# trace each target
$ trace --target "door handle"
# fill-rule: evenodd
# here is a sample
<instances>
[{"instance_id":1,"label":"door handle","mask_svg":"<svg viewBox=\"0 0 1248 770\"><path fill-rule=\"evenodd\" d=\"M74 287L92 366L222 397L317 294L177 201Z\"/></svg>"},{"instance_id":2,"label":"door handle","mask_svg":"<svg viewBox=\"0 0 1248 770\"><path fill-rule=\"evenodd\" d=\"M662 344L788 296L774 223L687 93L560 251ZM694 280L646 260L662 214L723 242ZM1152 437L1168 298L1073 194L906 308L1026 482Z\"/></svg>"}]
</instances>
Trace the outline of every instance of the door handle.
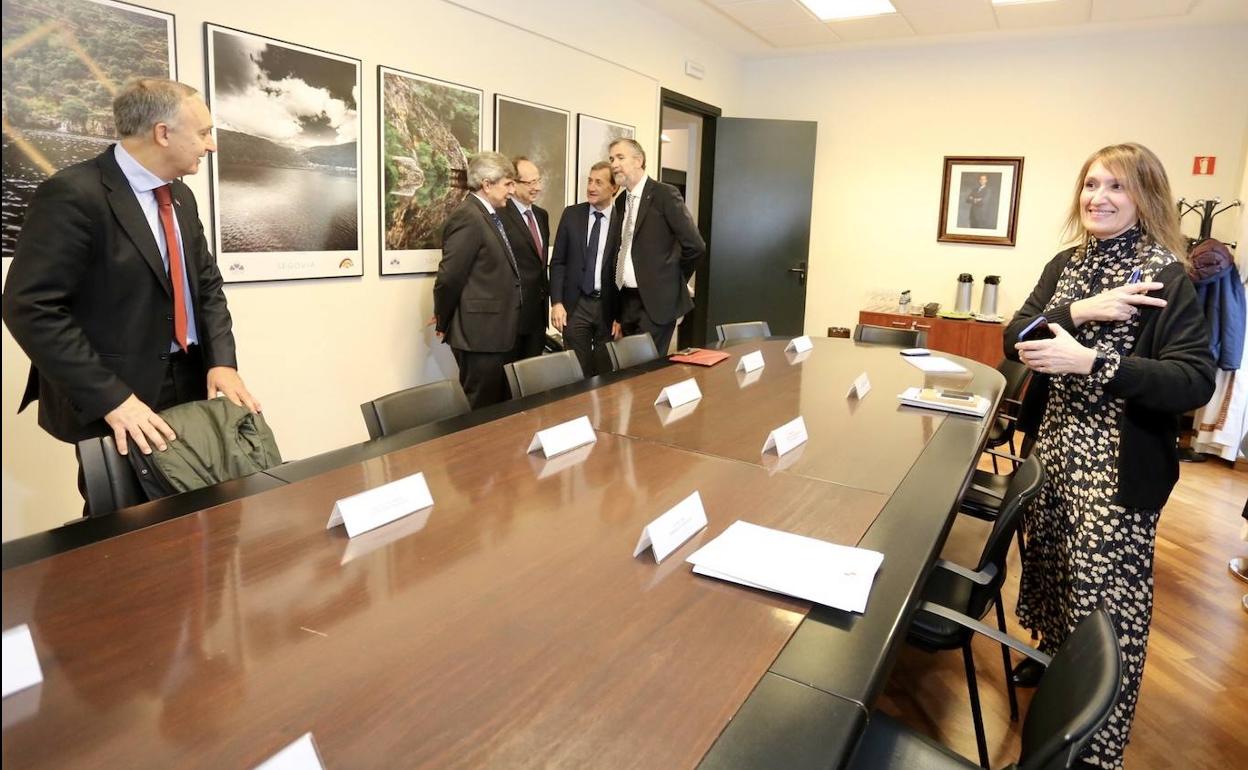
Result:
<instances>
[{"instance_id":1,"label":"door handle","mask_svg":"<svg viewBox=\"0 0 1248 770\"><path fill-rule=\"evenodd\" d=\"M802 261L796 265L787 269L787 272L798 274L799 283L804 285L807 274L806 262Z\"/></svg>"}]
</instances>

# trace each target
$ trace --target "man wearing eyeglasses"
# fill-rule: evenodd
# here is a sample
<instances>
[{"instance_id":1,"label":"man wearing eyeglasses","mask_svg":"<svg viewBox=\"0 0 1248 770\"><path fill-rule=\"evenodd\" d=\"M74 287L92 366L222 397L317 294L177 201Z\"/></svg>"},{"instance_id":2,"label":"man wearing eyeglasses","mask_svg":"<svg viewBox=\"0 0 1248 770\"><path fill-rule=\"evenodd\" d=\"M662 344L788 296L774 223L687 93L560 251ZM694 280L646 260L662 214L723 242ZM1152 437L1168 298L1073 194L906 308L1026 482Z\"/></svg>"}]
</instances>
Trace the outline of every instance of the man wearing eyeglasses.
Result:
<instances>
[{"instance_id":1,"label":"man wearing eyeglasses","mask_svg":"<svg viewBox=\"0 0 1248 770\"><path fill-rule=\"evenodd\" d=\"M522 310L517 338L516 357L522 359L540 355L543 349L547 322L547 299L549 292L547 277L547 245L549 241L549 216L547 211L536 205L543 191L543 182L539 168L525 156L513 158L517 176L514 190L503 212L503 219L509 239L513 244L522 284Z\"/></svg>"}]
</instances>

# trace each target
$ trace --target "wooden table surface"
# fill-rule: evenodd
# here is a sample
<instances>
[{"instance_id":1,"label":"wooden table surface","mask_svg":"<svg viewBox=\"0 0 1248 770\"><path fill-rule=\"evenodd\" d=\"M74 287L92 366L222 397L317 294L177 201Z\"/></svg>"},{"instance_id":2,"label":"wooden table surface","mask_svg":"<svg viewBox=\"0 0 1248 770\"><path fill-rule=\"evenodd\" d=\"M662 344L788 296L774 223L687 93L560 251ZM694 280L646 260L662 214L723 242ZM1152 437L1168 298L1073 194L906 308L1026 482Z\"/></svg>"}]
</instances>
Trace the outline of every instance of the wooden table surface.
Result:
<instances>
[{"instance_id":1,"label":"wooden table surface","mask_svg":"<svg viewBox=\"0 0 1248 770\"><path fill-rule=\"evenodd\" d=\"M693 575L683 558L738 519L845 544L858 543L945 417L898 408L894 394L924 378L889 349L871 349L840 340L820 340L813 354L792 365L775 340L732 351L763 350L768 364L754 384L742 384L730 367L670 367L4 572L3 626L31 625L45 683L4 700L3 759L10 767L252 767L307 731L313 733L327 768L383 767L472 768L688 768L697 766L812 608L808 603ZM432 508L351 540L342 529L324 530L334 500L422 471L436 502ZM630 556L643 526L696 489L711 521L708 528L656 567L651 555ZM597 428L597 443L549 461L524 452L535 431L586 413ZM760 453L767 432L798 414L805 416L811 439L793 458ZM678 420L652 405L661 386L696 376L705 398ZM861 403L844 399L850 380L866 368L877 388ZM958 460L969 470L976 446Z\"/></svg>"}]
</instances>

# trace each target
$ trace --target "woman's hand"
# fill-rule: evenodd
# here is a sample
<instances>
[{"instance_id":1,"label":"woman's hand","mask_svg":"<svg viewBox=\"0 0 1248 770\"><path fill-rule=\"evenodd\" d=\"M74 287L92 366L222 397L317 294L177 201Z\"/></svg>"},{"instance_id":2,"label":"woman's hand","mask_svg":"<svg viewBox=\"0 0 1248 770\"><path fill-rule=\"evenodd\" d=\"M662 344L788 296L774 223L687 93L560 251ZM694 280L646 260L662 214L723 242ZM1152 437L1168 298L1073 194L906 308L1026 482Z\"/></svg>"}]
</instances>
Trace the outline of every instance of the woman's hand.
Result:
<instances>
[{"instance_id":1,"label":"woman's hand","mask_svg":"<svg viewBox=\"0 0 1248 770\"><path fill-rule=\"evenodd\" d=\"M1138 314L1140 305L1160 307L1166 307L1166 302L1163 298L1147 296L1147 292L1163 289L1165 284L1157 282L1126 284L1074 302L1070 307L1071 319L1076 327L1091 321L1125 321Z\"/></svg>"},{"instance_id":2,"label":"woman's hand","mask_svg":"<svg viewBox=\"0 0 1248 770\"><path fill-rule=\"evenodd\" d=\"M1056 336L1052 339L1021 342L1015 345L1021 360L1027 367L1038 373L1051 374L1077 374L1088 375L1096 358L1096 351L1082 345L1060 326L1053 324L1049 327Z\"/></svg>"}]
</instances>

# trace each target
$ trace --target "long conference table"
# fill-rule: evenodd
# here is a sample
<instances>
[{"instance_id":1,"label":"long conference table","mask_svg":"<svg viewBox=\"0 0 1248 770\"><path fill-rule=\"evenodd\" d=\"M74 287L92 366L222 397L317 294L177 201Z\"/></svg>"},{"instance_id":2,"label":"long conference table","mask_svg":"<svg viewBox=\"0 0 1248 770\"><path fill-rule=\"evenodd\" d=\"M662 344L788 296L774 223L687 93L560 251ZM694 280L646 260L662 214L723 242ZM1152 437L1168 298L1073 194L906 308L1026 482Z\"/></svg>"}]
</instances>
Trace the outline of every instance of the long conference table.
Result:
<instances>
[{"instance_id":1,"label":"long conference table","mask_svg":"<svg viewBox=\"0 0 1248 770\"><path fill-rule=\"evenodd\" d=\"M726 349L733 358L710 368L660 362L276 468L263 474L4 545L3 628L29 623L43 671L43 683L3 700L3 756L5 767L253 767L310 731L326 768L833 768L847 761L891 666L924 578L941 547L987 433L989 421L900 406L895 395L911 385L952 383L998 401L1004 380L992 369L960 358L967 375L927 376L890 349L816 338L813 352L784 352L785 340L754 341ZM885 554L864 614L857 614L697 575L683 559L738 519ZM353 539L325 525L336 500L423 471L435 505ZM658 565L649 553L631 556L643 526L697 490L710 525ZM582 416L590 418L598 441L550 460L525 452L536 431ZM810 440L783 456L761 451L769 431L801 415ZM662 387L693 377L704 398L676 411L654 402ZM741 354L761 349L767 366L750 376L733 370ZM851 382L865 370L873 387L864 398L846 398Z\"/></svg>"}]
</instances>

